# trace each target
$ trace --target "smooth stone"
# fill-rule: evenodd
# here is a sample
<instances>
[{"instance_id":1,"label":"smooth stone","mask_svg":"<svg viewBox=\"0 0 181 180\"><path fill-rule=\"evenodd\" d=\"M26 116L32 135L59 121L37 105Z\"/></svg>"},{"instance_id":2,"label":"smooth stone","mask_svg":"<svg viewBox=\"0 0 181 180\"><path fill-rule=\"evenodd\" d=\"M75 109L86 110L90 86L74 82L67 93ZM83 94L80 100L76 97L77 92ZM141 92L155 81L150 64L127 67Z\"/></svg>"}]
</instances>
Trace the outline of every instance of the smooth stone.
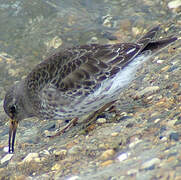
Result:
<instances>
[{"instance_id":1,"label":"smooth stone","mask_svg":"<svg viewBox=\"0 0 181 180\"><path fill-rule=\"evenodd\" d=\"M40 154L46 155L50 155L50 152L47 150L42 150L44 151L40 151Z\"/></svg>"},{"instance_id":2,"label":"smooth stone","mask_svg":"<svg viewBox=\"0 0 181 180\"><path fill-rule=\"evenodd\" d=\"M49 49L50 48L52 47L56 49L57 48L62 45L63 41L62 43L62 39L57 36L56 36L50 41L45 43Z\"/></svg>"},{"instance_id":3,"label":"smooth stone","mask_svg":"<svg viewBox=\"0 0 181 180\"><path fill-rule=\"evenodd\" d=\"M62 149L60 150L54 150L53 153L54 154L57 156L65 156L67 154L67 150L66 149Z\"/></svg>"},{"instance_id":4,"label":"smooth stone","mask_svg":"<svg viewBox=\"0 0 181 180\"><path fill-rule=\"evenodd\" d=\"M69 149L68 153L74 155L72 154L76 154L79 153L82 149L83 148L77 145L76 145L74 146L70 149Z\"/></svg>"},{"instance_id":5,"label":"smooth stone","mask_svg":"<svg viewBox=\"0 0 181 180\"><path fill-rule=\"evenodd\" d=\"M169 70L168 69L171 67L168 65L164 67L161 69L161 72L165 72Z\"/></svg>"},{"instance_id":6,"label":"smooth stone","mask_svg":"<svg viewBox=\"0 0 181 180\"><path fill-rule=\"evenodd\" d=\"M57 171L62 169L62 165L57 163L50 169L53 171Z\"/></svg>"},{"instance_id":7,"label":"smooth stone","mask_svg":"<svg viewBox=\"0 0 181 180\"><path fill-rule=\"evenodd\" d=\"M113 163L115 161L111 160L108 160L100 164L101 167L104 167L109 165Z\"/></svg>"},{"instance_id":8,"label":"smooth stone","mask_svg":"<svg viewBox=\"0 0 181 180\"><path fill-rule=\"evenodd\" d=\"M135 36L139 35L141 31L140 30L138 27L133 27L132 30L133 35Z\"/></svg>"},{"instance_id":9,"label":"smooth stone","mask_svg":"<svg viewBox=\"0 0 181 180\"><path fill-rule=\"evenodd\" d=\"M103 26L107 27L111 27L111 23L112 17L109 15L102 17L104 18L103 25Z\"/></svg>"},{"instance_id":10,"label":"smooth stone","mask_svg":"<svg viewBox=\"0 0 181 180\"><path fill-rule=\"evenodd\" d=\"M1 160L1 164L2 164L10 160L12 159L10 158L12 158L14 154L6 154Z\"/></svg>"},{"instance_id":11,"label":"smooth stone","mask_svg":"<svg viewBox=\"0 0 181 180\"><path fill-rule=\"evenodd\" d=\"M168 3L168 8L172 9L179 8L177 7L181 6L181 1L179 0L174 0Z\"/></svg>"},{"instance_id":12,"label":"smooth stone","mask_svg":"<svg viewBox=\"0 0 181 180\"><path fill-rule=\"evenodd\" d=\"M116 158L120 161L120 162L125 160L129 157L130 153L123 153L121 154Z\"/></svg>"},{"instance_id":13,"label":"smooth stone","mask_svg":"<svg viewBox=\"0 0 181 180\"><path fill-rule=\"evenodd\" d=\"M179 133L175 132L171 132L173 133L170 133L169 138L170 140L179 141Z\"/></svg>"},{"instance_id":14,"label":"smooth stone","mask_svg":"<svg viewBox=\"0 0 181 180\"><path fill-rule=\"evenodd\" d=\"M164 142L168 140L168 138L164 136L159 138L161 139L160 140Z\"/></svg>"},{"instance_id":15,"label":"smooth stone","mask_svg":"<svg viewBox=\"0 0 181 180\"><path fill-rule=\"evenodd\" d=\"M113 156L115 153L116 152L112 149L107 149L109 150L104 151L100 157L100 159L104 160L109 158Z\"/></svg>"},{"instance_id":16,"label":"smooth stone","mask_svg":"<svg viewBox=\"0 0 181 180\"><path fill-rule=\"evenodd\" d=\"M112 135L110 136L115 137L119 135L119 133L118 132L114 132L110 134Z\"/></svg>"},{"instance_id":17,"label":"smooth stone","mask_svg":"<svg viewBox=\"0 0 181 180\"><path fill-rule=\"evenodd\" d=\"M122 116L118 121L118 122L121 121L125 121L132 118L132 116Z\"/></svg>"},{"instance_id":18,"label":"smooth stone","mask_svg":"<svg viewBox=\"0 0 181 180\"><path fill-rule=\"evenodd\" d=\"M147 161L142 164L141 169L148 169L155 165L160 163L160 159L158 158L155 158L151 159Z\"/></svg>"},{"instance_id":19,"label":"smooth stone","mask_svg":"<svg viewBox=\"0 0 181 180\"><path fill-rule=\"evenodd\" d=\"M132 175L138 173L138 169L131 169L127 171L128 176L129 175Z\"/></svg>"},{"instance_id":20,"label":"smooth stone","mask_svg":"<svg viewBox=\"0 0 181 180\"><path fill-rule=\"evenodd\" d=\"M88 44L98 43L96 44L100 43L98 42L98 38L97 37L93 37L88 41Z\"/></svg>"},{"instance_id":21,"label":"smooth stone","mask_svg":"<svg viewBox=\"0 0 181 180\"><path fill-rule=\"evenodd\" d=\"M5 152L8 152L9 151L9 147L7 146L3 148L4 153Z\"/></svg>"},{"instance_id":22,"label":"smooth stone","mask_svg":"<svg viewBox=\"0 0 181 180\"><path fill-rule=\"evenodd\" d=\"M23 160L23 162L29 162L33 160L34 160L39 157L39 154L37 153L29 153Z\"/></svg>"},{"instance_id":23,"label":"smooth stone","mask_svg":"<svg viewBox=\"0 0 181 180\"><path fill-rule=\"evenodd\" d=\"M136 94L137 97L141 97L146 94L148 93L152 93L157 91L161 88L158 86L149 86L151 87L147 87L141 91Z\"/></svg>"},{"instance_id":24,"label":"smooth stone","mask_svg":"<svg viewBox=\"0 0 181 180\"><path fill-rule=\"evenodd\" d=\"M45 130L43 133L45 137L50 137L55 135L56 133L56 131L51 131Z\"/></svg>"},{"instance_id":25,"label":"smooth stone","mask_svg":"<svg viewBox=\"0 0 181 180\"><path fill-rule=\"evenodd\" d=\"M129 148L133 148L139 143L143 141L137 138L134 140L134 141L129 144Z\"/></svg>"},{"instance_id":26,"label":"smooth stone","mask_svg":"<svg viewBox=\"0 0 181 180\"><path fill-rule=\"evenodd\" d=\"M79 176L73 176L66 179L67 180L76 180L80 179Z\"/></svg>"},{"instance_id":27,"label":"smooth stone","mask_svg":"<svg viewBox=\"0 0 181 180\"><path fill-rule=\"evenodd\" d=\"M106 119L104 118L99 118L98 120L97 118L97 123L101 124L106 123Z\"/></svg>"},{"instance_id":28,"label":"smooth stone","mask_svg":"<svg viewBox=\"0 0 181 180\"><path fill-rule=\"evenodd\" d=\"M168 126L173 127L174 127L175 123L176 123L177 119L173 119L175 120L171 120L167 122Z\"/></svg>"},{"instance_id":29,"label":"smooth stone","mask_svg":"<svg viewBox=\"0 0 181 180\"><path fill-rule=\"evenodd\" d=\"M178 69L178 66L173 66L169 68L168 71L168 72L172 72L177 69Z\"/></svg>"},{"instance_id":30,"label":"smooth stone","mask_svg":"<svg viewBox=\"0 0 181 180\"><path fill-rule=\"evenodd\" d=\"M164 60L158 60L157 63L160 64L164 63Z\"/></svg>"},{"instance_id":31,"label":"smooth stone","mask_svg":"<svg viewBox=\"0 0 181 180\"><path fill-rule=\"evenodd\" d=\"M175 123L174 125L177 126L175 125L180 125L181 123L181 119L178 119Z\"/></svg>"}]
</instances>

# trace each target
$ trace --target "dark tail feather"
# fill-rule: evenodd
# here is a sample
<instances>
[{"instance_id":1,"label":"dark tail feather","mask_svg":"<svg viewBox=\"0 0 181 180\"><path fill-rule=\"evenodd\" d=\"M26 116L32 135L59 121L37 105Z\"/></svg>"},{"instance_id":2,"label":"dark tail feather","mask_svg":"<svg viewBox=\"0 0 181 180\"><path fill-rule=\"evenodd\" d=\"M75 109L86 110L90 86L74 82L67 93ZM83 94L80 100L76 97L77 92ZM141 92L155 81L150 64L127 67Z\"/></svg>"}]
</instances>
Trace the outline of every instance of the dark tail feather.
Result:
<instances>
[{"instance_id":1,"label":"dark tail feather","mask_svg":"<svg viewBox=\"0 0 181 180\"><path fill-rule=\"evenodd\" d=\"M147 50L151 50L153 53L159 50L160 49L161 49L172 43L177 40L177 37L169 37L166 39L156 41L150 42L143 48L142 52Z\"/></svg>"},{"instance_id":2,"label":"dark tail feather","mask_svg":"<svg viewBox=\"0 0 181 180\"><path fill-rule=\"evenodd\" d=\"M160 30L160 26L159 25L153 28L142 37L140 37L142 38L138 40L137 43L144 46L145 45L146 45L155 37L156 33Z\"/></svg>"}]
</instances>

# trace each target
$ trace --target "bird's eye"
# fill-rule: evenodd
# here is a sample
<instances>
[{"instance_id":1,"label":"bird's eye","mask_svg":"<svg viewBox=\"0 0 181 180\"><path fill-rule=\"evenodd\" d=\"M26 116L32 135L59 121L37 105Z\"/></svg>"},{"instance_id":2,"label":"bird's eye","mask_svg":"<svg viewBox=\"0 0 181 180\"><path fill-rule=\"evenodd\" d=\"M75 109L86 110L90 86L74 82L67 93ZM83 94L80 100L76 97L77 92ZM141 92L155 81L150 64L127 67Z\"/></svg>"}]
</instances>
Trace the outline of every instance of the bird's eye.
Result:
<instances>
[{"instance_id":1,"label":"bird's eye","mask_svg":"<svg viewBox=\"0 0 181 180\"><path fill-rule=\"evenodd\" d=\"M9 111L13 116L16 112L16 105L13 105L9 107Z\"/></svg>"}]
</instances>

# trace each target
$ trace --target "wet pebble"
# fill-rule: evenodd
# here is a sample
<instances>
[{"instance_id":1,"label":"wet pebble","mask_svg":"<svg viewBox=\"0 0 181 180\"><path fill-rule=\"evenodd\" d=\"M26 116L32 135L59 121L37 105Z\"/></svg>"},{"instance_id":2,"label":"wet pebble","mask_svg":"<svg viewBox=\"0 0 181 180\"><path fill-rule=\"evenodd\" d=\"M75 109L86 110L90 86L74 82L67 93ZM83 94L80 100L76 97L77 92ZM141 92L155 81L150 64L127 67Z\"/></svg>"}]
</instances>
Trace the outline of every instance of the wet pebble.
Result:
<instances>
[{"instance_id":1,"label":"wet pebble","mask_svg":"<svg viewBox=\"0 0 181 180\"><path fill-rule=\"evenodd\" d=\"M4 153L5 152L8 152L9 151L9 147L7 146L3 148Z\"/></svg>"},{"instance_id":2,"label":"wet pebble","mask_svg":"<svg viewBox=\"0 0 181 180\"><path fill-rule=\"evenodd\" d=\"M178 118L174 125L175 126L180 125L181 123L181 118Z\"/></svg>"},{"instance_id":3,"label":"wet pebble","mask_svg":"<svg viewBox=\"0 0 181 180\"><path fill-rule=\"evenodd\" d=\"M9 69L8 72L9 75L15 77L16 75L17 77L20 71L19 69Z\"/></svg>"},{"instance_id":4,"label":"wet pebble","mask_svg":"<svg viewBox=\"0 0 181 180\"><path fill-rule=\"evenodd\" d=\"M110 136L115 137L119 135L119 133L118 132L114 132L110 134L112 135Z\"/></svg>"},{"instance_id":5,"label":"wet pebble","mask_svg":"<svg viewBox=\"0 0 181 180\"><path fill-rule=\"evenodd\" d=\"M173 66L169 68L168 71L168 72L172 72L177 69L178 69L178 66Z\"/></svg>"},{"instance_id":6,"label":"wet pebble","mask_svg":"<svg viewBox=\"0 0 181 180\"><path fill-rule=\"evenodd\" d=\"M149 93L153 93L158 91L160 89L159 86L149 86L151 87L147 87L141 91L137 92L136 95L137 98L142 98L140 97L144 96Z\"/></svg>"},{"instance_id":7,"label":"wet pebble","mask_svg":"<svg viewBox=\"0 0 181 180\"><path fill-rule=\"evenodd\" d=\"M169 67L171 66L168 65L164 66L161 70L161 72L165 72L169 70L171 68Z\"/></svg>"},{"instance_id":8,"label":"wet pebble","mask_svg":"<svg viewBox=\"0 0 181 180\"><path fill-rule=\"evenodd\" d=\"M62 169L62 165L58 163L57 163L50 169L53 171L57 171Z\"/></svg>"},{"instance_id":9,"label":"wet pebble","mask_svg":"<svg viewBox=\"0 0 181 180\"><path fill-rule=\"evenodd\" d=\"M69 149L68 153L72 155L75 154L79 153L82 149L82 147L77 145L74 146L70 149Z\"/></svg>"},{"instance_id":10,"label":"wet pebble","mask_svg":"<svg viewBox=\"0 0 181 180\"><path fill-rule=\"evenodd\" d=\"M12 158L14 154L6 154L1 160L1 164L2 164L10 160L12 159L10 158Z\"/></svg>"},{"instance_id":11,"label":"wet pebble","mask_svg":"<svg viewBox=\"0 0 181 180\"><path fill-rule=\"evenodd\" d=\"M73 176L66 179L67 180L79 180L80 179L79 176Z\"/></svg>"},{"instance_id":12,"label":"wet pebble","mask_svg":"<svg viewBox=\"0 0 181 180\"><path fill-rule=\"evenodd\" d=\"M118 155L116 159L118 159L120 162L126 160L130 155L130 153L123 153L119 155Z\"/></svg>"},{"instance_id":13,"label":"wet pebble","mask_svg":"<svg viewBox=\"0 0 181 180\"><path fill-rule=\"evenodd\" d=\"M45 43L49 49L50 48L52 47L56 49L57 48L62 45L63 41L62 43L62 39L57 36L56 35L53 39L48 42Z\"/></svg>"},{"instance_id":14,"label":"wet pebble","mask_svg":"<svg viewBox=\"0 0 181 180\"><path fill-rule=\"evenodd\" d=\"M46 155L50 155L50 152L47 150L42 150L44 151L40 151L40 154Z\"/></svg>"},{"instance_id":15,"label":"wet pebble","mask_svg":"<svg viewBox=\"0 0 181 180\"><path fill-rule=\"evenodd\" d=\"M97 118L97 123L101 124L106 123L106 119L104 118L99 118L98 120Z\"/></svg>"},{"instance_id":16,"label":"wet pebble","mask_svg":"<svg viewBox=\"0 0 181 180\"><path fill-rule=\"evenodd\" d=\"M152 159L151 159L145 162L141 165L141 169L150 169L154 168L155 165L160 163L160 159L158 158L154 158Z\"/></svg>"},{"instance_id":17,"label":"wet pebble","mask_svg":"<svg viewBox=\"0 0 181 180\"><path fill-rule=\"evenodd\" d=\"M29 153L23 160L23 162L29 162L33 160L38 160L36 159L40 156L39 155L38 153Z\"/></svg>"},{"instance_id":18,"label":"wet pebble","mask_svg":"<svg viewBox=\"0 0 181 180\"><path fill-rule=\"evenodd\" d=\"M125 116L127 115L121 117L117 120L120 121L125 121L132 118L132 116Z\"/></svg>"},{"instance_id":19,"label":"wet pebble","mask_svg":"<svg viewBox=\"0 0 181 180\"><path fill-rule=\"evenodd\" d=\"M157 63L160 64L164 63L164 60L158 60Z\"/></svg>"},{"instance_id":20,"label":"wet pebble","mask_svg":"<svg viewBox=\"0 0 181 180\"><path fill-rule=\"evenodd\" d=\"M99 42L97 37L93 37L89 40L88 44L96 44L97 43L98 45Z\"/></svg>"},{"instance_id":21,"label":"wet pebble","mask_svg":"<svg viewBox=\"0 0 181 180\"><path fill-rule=\"evenodd\" d=\"M172 0L174 1L170 1L168 4L168 8L173 9L175 9L181 6L181 1L179 0Z\"/></svg>"},{"instance_id":22,"label":"wet pebble","mask_svg":"<svg viewBox=\"0 0 181 180\"><path fill-rule=\"evenodd\" d=\"M103 167L107 166L113 163L115 161L111 160L107 160L107 161L101 163L100 166Z\"/></svg>"},{"instance_id":23,"label":"wet pebble","mask_svg":"<svg viewBox=\"0 0 181 180\"><path fill-rule=\"evenodd\" d=\"M115 154L115 151L113 149L109 149L105 151L104 151L100 157L100 159L105 160L111 157Z\"/></svg>"},{"instance_id":24,"label":"wet pebble","mask_svg":"<svg viewBox=\"0 0 181 180\"><path fill-rule=\"evenodd\" d=\"M128 176L129 175L132 175L138 173L138 169L131 169L127 171Z\"/></svg>"},{"instance_id":25,"label":"wet pebble","mask_svg":"<svg viewBox=\"0 0 181 180\"><path fill-rule=\"evenodd\" d=\"M139 28L137 27L133 27L132 30L133 35L136 36L140 34L141 32Z\"/></svg>"},{"instance_id":26,"label":"wet pebble","mask_svg":"<svg viewBox=\"0 0 181 180\"><path fill-rule=\"evenodd\" d=\"M107 27L111 27L112 26L111 19L112 21L112 16L110 16L109 14L103 17L103 26Z\"/></svg>"},{"instance_id":27,"label":"wet pebble","mask_svg":"<svg viewBox=\"0 0 181 180\"><path fill-rule=\"evenodd\" d=\"M171 132L173 133L170 133L169 138L170 140L179 141L179 133L175 132Z\"/></svg>"},{"instance_id":28,"label":"wet pebble","mask_svg":"<svg viewBox=\"0 0 181 180\"><path fill-rule=\"evenodd\" d=\"M159 137L162 142L164 142L168 140L169 139L165 136L161 136Z\"/></svg>"},{"instance_id":29,"label":"wet pebble","mask_svg":"<svg viewBox=\"0 0 181 180\"><path fill-rule=\"evenodd\" d=\"M58 156L62 155L66 155L67 154L67 150L66 149L63 149L59 150L54 150L53 153L54 154Z\"/></svg>"},{"instance_id":30,"label":"wet pebble","mask_svg":"<svg viewBox=\"0 0 181 180\"><path fill-rule=\"evenodd\" d=\"M167 125L171 127L175 127L174 126L177 121L177 119L172 120L168 121Z\"/></svg>"},{"instance_id":31,"label":"wet pebble","mask_svg":"<svg viewBox=\"0 0 181 180\"><path fill-rule=\"evenodd\" d=\"M133 141L129 144L129 148L134 148L137 144L141 142L141 140L136 137L135 136L134 140L131 140Z\"/></svg>"}]
</instances>

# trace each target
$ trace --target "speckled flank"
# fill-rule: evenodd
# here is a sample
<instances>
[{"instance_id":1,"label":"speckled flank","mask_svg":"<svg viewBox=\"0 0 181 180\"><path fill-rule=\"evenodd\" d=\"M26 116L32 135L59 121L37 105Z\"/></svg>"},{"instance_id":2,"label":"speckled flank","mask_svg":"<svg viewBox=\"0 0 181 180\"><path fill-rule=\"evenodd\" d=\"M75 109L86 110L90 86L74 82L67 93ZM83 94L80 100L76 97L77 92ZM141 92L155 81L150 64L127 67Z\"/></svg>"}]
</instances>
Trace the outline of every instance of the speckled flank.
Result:
<instances>
[{"instance_id":1,"label":"speckled flank","mask_svg":"<svg viewBox=\"0 0 181 180\"><path fill-rule=\"evenodd\" d=\"M19 121L29 117L35 116L42 119L52 120L61 119L77 118L83 115L99 109L103 106L116 100L119 94L134 78L134 76L138 68L143 62L160 49L175 41L178 38L174 37L162 40L152 41L159 29L159 26L154 28L147 33L136 43L124 43L101 45L95 44L79 46L59 51L51 56L35 67L25 79L21 81L10 89L5 96L4 105L5 112L11 117L9 133L9 152L14 151L14 145L17 125Z\"/></svg>"},{"instance_id":2,"label":"speckled flank","mask_svg":"<svg viewBox=\"0 0 181 180\"><path fill-rule=\"evenodd\" d=\"M43 62L36 66L30 74L22 81L14 86L7 94L5 98L4 105L5 110L8 115L12 116L12 105L13 107L13 112L17 120L19 121L25 117L32 116L36 116L43 119L57 119L64 118L64 119L82 116L88 112L97 110L102 106L116 99L120 92L132 81L137 70L142 63L161 48L166 46L176 40L177 38L173 37L164 40L152 41L159 29L159 25L144 35L137 43L124 43L101 45L97 44L85 45L62 50L45 59Z\"/></svg>"}]
</instances>

